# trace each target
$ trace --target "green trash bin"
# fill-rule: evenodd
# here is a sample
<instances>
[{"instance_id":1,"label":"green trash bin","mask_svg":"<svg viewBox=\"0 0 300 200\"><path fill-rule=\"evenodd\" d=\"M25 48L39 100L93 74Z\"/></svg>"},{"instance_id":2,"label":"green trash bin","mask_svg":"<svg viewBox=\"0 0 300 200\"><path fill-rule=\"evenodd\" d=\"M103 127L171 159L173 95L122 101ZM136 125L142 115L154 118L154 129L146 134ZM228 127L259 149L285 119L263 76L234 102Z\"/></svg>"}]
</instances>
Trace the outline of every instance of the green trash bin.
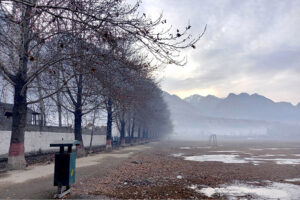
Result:
<instances>
[{"instance_id":1,"label":"green trash bin","mask_svg":"<svg viewBox=\"0 0 300 200\"><path fill-rule=\"evenodd\" d=\"M58 186L58 191L56 195L55 194L55 198L60 198L67 194L71 192L71 186L75 183L75 179L76 157L76 152L72 152L72 149L73 145L80 145L80 142L76 140L62 140L60 141L56 141L50 144L50 147L59 147L60 149L59 153L56 153L55 156L54 178L54 186ZM66 190L62 191L62 186L66 186ZM67 151L65 151L65 148L67 148Z\"/></svg>"}]
</instances>

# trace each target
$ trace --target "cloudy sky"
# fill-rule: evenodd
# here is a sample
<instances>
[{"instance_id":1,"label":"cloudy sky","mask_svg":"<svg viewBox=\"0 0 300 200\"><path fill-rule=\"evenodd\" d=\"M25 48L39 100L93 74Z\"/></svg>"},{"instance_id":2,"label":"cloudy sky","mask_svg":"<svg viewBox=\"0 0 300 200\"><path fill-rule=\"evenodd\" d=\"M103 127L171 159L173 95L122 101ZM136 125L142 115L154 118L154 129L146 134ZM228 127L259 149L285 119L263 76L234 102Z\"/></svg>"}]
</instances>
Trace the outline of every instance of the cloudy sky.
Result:
<instances>
[{"instance_id":1,"label":"cloudy sky","mask_svg":"<svg viewBox=\"0 0 300 200\"><path fill-rule=\"evenodd\" d=\"M288 101L294 104L300 102L300 0L158 0L143 0L143 9L154 18L161 11L169 23L176 27L183 28L190 22L194 34L201 33L206 23L208 28L204 36L197 46L197 50L189 49L184 52L189 62L185 67L169 66L164 70L161 83L163 89L173 94L184 97L194 94L206 95L210 94L225 98L230 92L237 93L246 92L251 93L258 93L277 101Z\"/></svg>"}]
</instances>

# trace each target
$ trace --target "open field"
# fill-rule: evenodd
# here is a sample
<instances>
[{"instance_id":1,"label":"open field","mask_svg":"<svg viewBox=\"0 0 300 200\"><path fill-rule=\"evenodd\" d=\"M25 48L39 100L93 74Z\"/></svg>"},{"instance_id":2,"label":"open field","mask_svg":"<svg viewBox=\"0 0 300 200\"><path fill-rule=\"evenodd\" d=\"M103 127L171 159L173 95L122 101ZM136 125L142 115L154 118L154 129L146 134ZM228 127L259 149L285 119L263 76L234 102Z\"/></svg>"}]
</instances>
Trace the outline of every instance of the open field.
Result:
<instances>
[{"instance_id":1,"label":"open field","mask_svg":"<svg viewBox=\"0 0 300 200\"><path fill-rule=\"evenodd\" d=\"M286 143L278 142L240 141L222 142L216 147L209 147L206 142L168 142L163 142L152 143L150 148L132 155L124 162L113 170L108 171L105 176L98 177L96 176L76 184L73 191L71 198L129 198L165 198L198 198L225 199L229 198L238 199L242 198L251 199L268 199L272 198L289 199L300 199L300 142L292 142Z\"/></svg>"}]
</instances>

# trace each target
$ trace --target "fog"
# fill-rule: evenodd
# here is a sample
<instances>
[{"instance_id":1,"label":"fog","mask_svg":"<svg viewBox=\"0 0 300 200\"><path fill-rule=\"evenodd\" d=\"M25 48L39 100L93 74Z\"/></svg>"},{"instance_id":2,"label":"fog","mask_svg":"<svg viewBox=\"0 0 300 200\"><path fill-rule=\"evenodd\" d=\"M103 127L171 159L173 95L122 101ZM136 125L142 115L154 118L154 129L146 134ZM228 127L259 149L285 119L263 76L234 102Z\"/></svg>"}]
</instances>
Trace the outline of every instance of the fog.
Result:
<instances>
[{"instance_id":1,"label":"fog","mask_svg":"<svg viewBox=\"0 0 300 200\"><path fill-rule=\"evenodd\" d=\"M262 140L285 140L300 141L299 133L300 127L300 105L295 106L286 102L281 102L277 103L263 96L256 94L250 95L246 93L236 94L230 94L225 98L218 98L212 95L204 97L199 95L195 95L182 99L175 95L171 95L165 91L163 99L167 102L171 115L171 119L174 126L174 132L171 138L181 140L208 140L211 135L215 134L219 138L225 139Z\"/></svg>"}]
</instances>

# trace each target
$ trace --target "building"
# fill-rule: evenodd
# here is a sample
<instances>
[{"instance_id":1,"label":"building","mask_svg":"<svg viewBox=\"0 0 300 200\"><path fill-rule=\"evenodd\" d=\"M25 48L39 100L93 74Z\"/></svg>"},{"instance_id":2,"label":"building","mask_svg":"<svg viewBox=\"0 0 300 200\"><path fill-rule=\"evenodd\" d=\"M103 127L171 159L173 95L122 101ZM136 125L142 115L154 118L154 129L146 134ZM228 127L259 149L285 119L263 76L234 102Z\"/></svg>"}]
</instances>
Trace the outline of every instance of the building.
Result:
<instances>
[{"instance_id":1,"label":"building","mask_svg":"<svg viewBox=\"0 0 300 200\"><path fill-rule=\"evenodd\" d=\"M11 125L12 121L12 116L13 104L4 103L0 102L0 125ZM36 112L29 108L27 110L27 124L32 125L39 125L40 119L40 114Z\"/></svg>"}]
</instances>

